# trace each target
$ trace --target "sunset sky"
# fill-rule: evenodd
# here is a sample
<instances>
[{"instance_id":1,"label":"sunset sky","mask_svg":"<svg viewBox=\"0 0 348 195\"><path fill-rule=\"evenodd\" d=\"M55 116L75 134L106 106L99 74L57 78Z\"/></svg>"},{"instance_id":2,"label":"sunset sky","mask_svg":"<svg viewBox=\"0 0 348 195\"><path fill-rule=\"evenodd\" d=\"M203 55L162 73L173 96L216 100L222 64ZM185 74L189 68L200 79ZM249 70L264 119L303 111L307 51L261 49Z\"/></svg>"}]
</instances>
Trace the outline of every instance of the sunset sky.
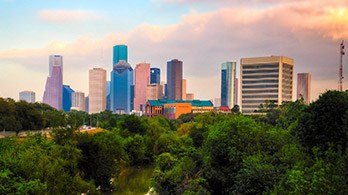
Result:
<instances>
[{"instance_id":1,"label":"sunset sky","mask_svg":"<svg viewBox=\"0 0 348 195\"><path fill-rule=\"evenodd\" d=\"M348 0L150 0L146 1L136 0L30 0L0 0L0 96L18 99L18 92L24 90L35 90L37 100L41 102L48 70L48 56L52 54L64 55L64 84L68 84L75 90L88 93L88 68L101 67L107 70L109 78L112 65L112 46L116 44L127 44L129 49L129 62L134 68L137 63L148 62L154 67L161 67L162 81L166 80L166 62L171 59L181 59L184 63L184 76L187 80L187 92L194 92L196 98L205 99L220 97L220 63L229 60L239 60L243 57L253 57L275 55L283 55L295 59L295 75L300 72L310 72L312 76L312 96L315 100L318 95L328 89L337 89L339 57L339 45L342 39L347 39L346 49L348 46ZM348 59L347 54L344 58L345 71L344 89L348 89Z\"/></svg>"}]
</instances>

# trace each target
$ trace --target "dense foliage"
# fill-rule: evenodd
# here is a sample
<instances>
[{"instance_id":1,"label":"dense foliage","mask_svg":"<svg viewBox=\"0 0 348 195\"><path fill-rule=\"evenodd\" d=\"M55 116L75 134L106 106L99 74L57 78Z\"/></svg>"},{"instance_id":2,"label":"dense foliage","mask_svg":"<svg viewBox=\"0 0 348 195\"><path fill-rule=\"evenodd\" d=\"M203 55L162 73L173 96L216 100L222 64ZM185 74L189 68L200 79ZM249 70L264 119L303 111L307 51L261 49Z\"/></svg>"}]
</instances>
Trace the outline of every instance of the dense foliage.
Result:
<instances>
[{"instance_id":1,"label":"dense foliage","mask_svg":"<svg viewBox=\"0 0 348 195\"><path fill-rule=\"evenodd\" d=\"M0 99L0 130L35 130L49 127L53 129L50 136L38 134L27 136L23 138L11 137L0 139L0 194L16 193L21 194L75 194L84 192L99 193L98 189L105 190L119 189L125 183L119 179L128 167L134 167L133 171L152 165L156 166L150 185L160 194L348 194L348 137L348 92L327 91L317 101L305 106L301 100L277 107L272 104L262 105L266 115L243 116L237 109L229 114L210 113L182 115L178 120L168 120L162 117L149 118L130 115L115 115L108 111L92 115L75 111L68 113L57 111L44 104L30 104L23 102L15 102L9 99ZM82 132L75 130L84 124L101 127L105 130Z\"/></svg>"}]
</instances>

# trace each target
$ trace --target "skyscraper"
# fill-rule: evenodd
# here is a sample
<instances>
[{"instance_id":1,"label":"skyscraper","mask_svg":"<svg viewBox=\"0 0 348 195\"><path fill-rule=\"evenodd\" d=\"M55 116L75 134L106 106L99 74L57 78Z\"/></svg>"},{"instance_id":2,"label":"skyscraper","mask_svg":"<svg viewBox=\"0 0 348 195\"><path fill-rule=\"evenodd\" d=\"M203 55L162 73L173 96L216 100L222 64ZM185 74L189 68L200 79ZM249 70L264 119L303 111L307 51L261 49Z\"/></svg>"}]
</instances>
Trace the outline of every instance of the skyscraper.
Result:
<instances>
[{"instance_id":1,"label":"skyscraper","mask_svg":"<svg viewBox=\"0 0 348 195\"><path fill-rule=\"evenodd\" d=\"M245 58L241 58L241 77L240 75L241 83L241 107L242 113L247 114L251 114L259 112L259 105L265 103L266 100L273 101L276 105L280 105L284 102L292 101L293 89L293 71L294 63L293 59L282 56L271 56L269 57Z\"/></svg>"},{"instance_id":2,"label":"skyscraper","mask_svg":"<svg viewBox=\"0 0 348 195\"><path fill-rule=\"evenodd\" d=\"M126 45L115 45L113 48L113 66L115 66L119 61L123 61L128 62L128 49Z\"/></svg>"},{"instance_id":3,"label":"skyscraper","mask_svg":"<svg viewBox=\"0 0 348 195\"><path fill-rule=\"evenodd\" d=\"M158 68L151 68L150 71L150 84L160 84L161 80L160 82L160 69Z\"/></svg>"},{"instance_id":4,"label":"skyscraper","mask_svg":"<svg viewBox=\"0 0 348 195\"><path fill-rule=\"evenodd\" d=\"M182 100L186 100L186 79L182 79Z\"/></svg>"},{"instance_id":5,"label":"skyscraper","mask_svg":"<svg viewBox=\"0 0 348 195\"><path fill-rule=\"evenodd\" d=\"M127 114L131 112L133 110L134 106L134 97L133 74L133 70L131 66L125 61L120 60L116 65L115 65L111 74L111 109L114 113L121 114Z\"/></svg>"},{"instance_id":6,"label":"skyscraper","mask_svg":"<svg viewBox=\"0 0 348 195\"><path fill-rule=\"evenodd\" d=\"M304 102L304 103L309 104L311 100L311 74L309 73L298 73L297 76L297 99L303 98Z\"/></svg>"},{"instance_id":7,"label":"skyscraper","mask_svg":"<svg viewBox=\"0 0 348 195\"><path fill-rule=\"evenodd\" d=\"M235 79L234 88L234 93L235 97L234 101L234 105L239 105L238 99L239 99L238 95L239 97L239 79L237 78Z\"/></svg>"},{"instance_id":8,"label":"skyscraper","mask_svg":"<svg viewBox=\"0 0 348 195\"><path fill-rule=\"evenodd\" d=\"M111 112L111 81L107 81L106 88L106 110L110 110Z\"/></svg>"},{"instance_id":9,"label":"skyscraper","mask_svg":"<svg viewBox=\"0 0 348 195\"><path fill-rule=\"evenodd\" d=\"M74 92L74 90L68 85L63 85L63 109L65 112L69 112L71 110L72 104L72 95Z\"/></svg>"},{"instance_id":10,"label":"skyscraper","mask_svg":"<svg viewBox=\"0 0 348 195\"><path fill-rule=\"evenodd\" d=\"M63 82L63 57L59 55L50 55L49 58L49 76L47 77L45 89L43 99L43 103L45 103L59 110L62 109L62 102L63 98L62 97L63 85L62 80Z\"/></svg>"},{"instance_id":11,"label":"skyscraper","mask_svg":"<svg viewBox=\"0 0 348 195\"><path fill-rule=\"evenodd\" d=\"M234 61L230 61L232 62L226 62L221 65L221 106L227 106L230 108L232 108L235 104L235 89L236 69L236 62Z\"/></svg>"},{"instance_id":12,"label":"skyscraper","mask_svg":"<svg viewBox=\"0 0 348 195\"><path fill-rule=\"evenodd\" d=\"M139 111L145 111L146 99L146 95L147 85L149 84L150 80L150 64L146 63L139 63L141 64L137 64L134 70L135 81L134 86L134 110Z\"/></svg>"},{"instance_id":13,"label":"skyscraper","mask_svg":"<svg viewBox=\"0 0 348 195\"><path fill-rule=\"evenodd\" d=\"M29 103L35 103L35 92L31 91L21 91L19 94L19 100L21 101L25 101Z\"/></svg>"},{"instance_id":14,"label":"skyscraper","mask_svg":"<svg viewBox=\"0 0 348 195\"><path fill-rule=\"evenodd\" d=\"M167 99L172 100L182 100L182 89L183 69L183 62L176 59L174 59L172 60L167 62Z\"/></svg>"},{"instance_id":15,"label":"skyscraper","mask_svg":"<svg viewBox=\"0 0 348 195\"><path fill-rule=\"evenodd\" d=\"M85 106L85 94L83 92L79 92L77 91L72 93L72 105L71 110L84 111L86 111Z\"/></svg>"},{"instance_id":16,"label":"skyscraper","mask_svg":"<svg viewBox=\"0 0 348 195\"><path fill-rule=\"evenodd\" d=\"M89 71L89 113L99 113L103 111L105 111L106 107L106 70L105 70L101 68L94 68L90 70Z\"/></svg>"}]
</instances>

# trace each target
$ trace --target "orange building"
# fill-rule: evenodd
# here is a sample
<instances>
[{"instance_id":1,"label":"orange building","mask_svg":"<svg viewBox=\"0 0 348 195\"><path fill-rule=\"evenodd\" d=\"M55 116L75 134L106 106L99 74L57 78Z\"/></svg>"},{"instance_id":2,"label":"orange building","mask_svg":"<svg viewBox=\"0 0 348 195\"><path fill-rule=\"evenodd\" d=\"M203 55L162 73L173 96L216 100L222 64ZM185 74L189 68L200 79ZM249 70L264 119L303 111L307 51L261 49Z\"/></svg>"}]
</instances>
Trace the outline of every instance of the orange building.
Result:
<instances>
[{"instance_id":1,"label":"orange building","mask_svg":"<svg viewBox=\"0 0 348 195\"><path fill-rule=\"evenodd\" d=\"M164 104L163 113L164 116L169 119L175 119L179 118L180 115L190 113L192 112L192 107L191 103L185 102L179 102L175 103L172 103Z\"/></svg>"}]
</instances>

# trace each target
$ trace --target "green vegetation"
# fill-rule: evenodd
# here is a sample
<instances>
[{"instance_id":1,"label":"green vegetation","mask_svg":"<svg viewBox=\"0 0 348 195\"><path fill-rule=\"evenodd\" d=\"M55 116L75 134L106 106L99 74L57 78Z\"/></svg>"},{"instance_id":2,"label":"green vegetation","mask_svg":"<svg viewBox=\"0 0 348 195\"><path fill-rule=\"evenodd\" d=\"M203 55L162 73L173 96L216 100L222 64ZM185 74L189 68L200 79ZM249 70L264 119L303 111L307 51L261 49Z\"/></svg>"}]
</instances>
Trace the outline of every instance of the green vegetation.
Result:
<instances>
[{"instance_id":1,"label":"green vegetation","mask_svg":"<svg viewBox=\"0 0 348 195\"><path fill-rule=\"evenodd\" d=\"M66 113L55 110L46 105L17 102L7 99L0 99L0 129L21 131L48 128L54 128L48 138L41 134L29 135L25 138L11 137L0 139L0 194L75 194L85 192L93 194L111 190L118 194L140 194L146 192L152 186L158 194L348 194L348 92L328 91L316 101L307 106L300 101L287 103L277 107L271 102L261 106L266 115L244 116L238 112L239 108L235 108L233 113L229 114L208 113L183 115L177 120L170 121L162 117L149 118L124 115L115 115L107 111L97 114L89 115L83 112L75 112ZM97 125L106 130L93 133L82 133L77 130L82 124Z\"/></svg>"}]
</instances>

